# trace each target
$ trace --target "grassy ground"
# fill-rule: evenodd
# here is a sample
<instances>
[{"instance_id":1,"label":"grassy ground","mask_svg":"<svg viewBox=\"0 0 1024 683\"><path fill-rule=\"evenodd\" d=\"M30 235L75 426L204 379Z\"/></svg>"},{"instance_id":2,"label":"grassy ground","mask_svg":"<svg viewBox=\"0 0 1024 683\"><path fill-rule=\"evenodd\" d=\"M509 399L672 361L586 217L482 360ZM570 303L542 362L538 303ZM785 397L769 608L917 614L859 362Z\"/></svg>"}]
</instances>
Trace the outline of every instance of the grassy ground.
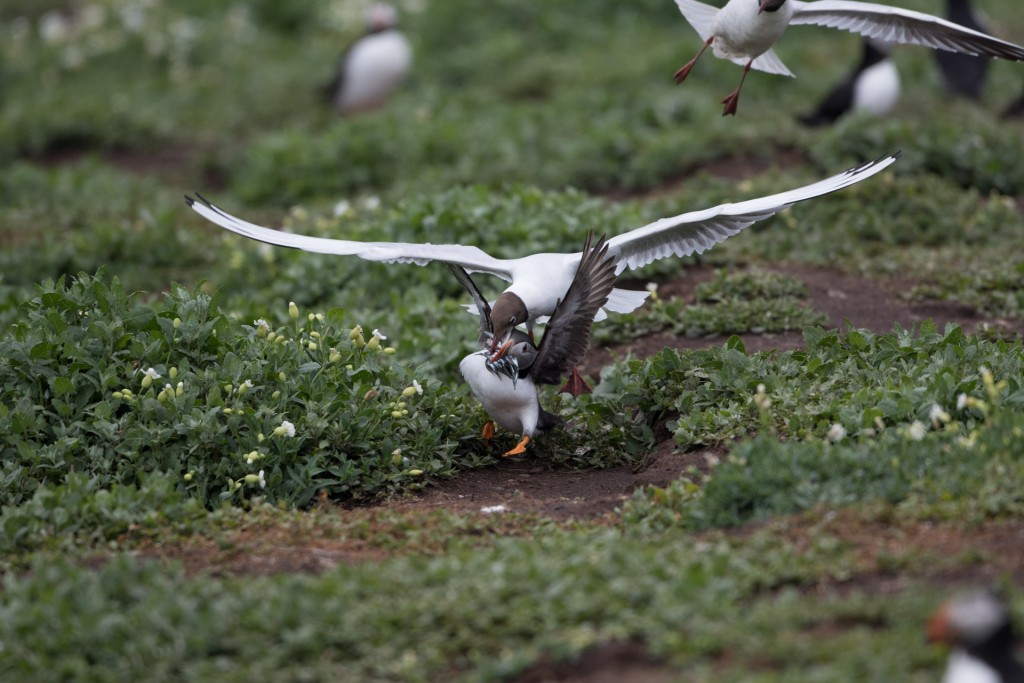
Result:
<instances>
[{"instance_id":1,"label":"grassy ground","mask_svg":"<svg viewBox=\"0 0 1024 683\"><path fill-rule=\"evenodd\" d=\"M671 2L404 3L402 17L416 53L415 71L385 111L341 120L316 98L345 40L359 32L358 2L7 2L0 19L0 680L536 680L540 670L581 671L617 651L625 680L935 680L945 654L923 641L923 621L950 592L977 583L1001 587L1017 615L1024 614L1022 387L1024 124L997 115L1022 89L1021 64L993 63L981 103L950 98L926 50L897 49L905 95L886 120L853 117L828 130L805 130L795 122L858 57L856 37L796 26L778 48L798 79L751 74L736 118L721 118L719 101L739 76L738 67L709 58L678 88L670 76L700 45ZM656 338L673 348L605 364L596 393L576 401L545 394L545 405L572 422L531 446L530 462L568 481L579 472L641 470L659 456L679 462L670 480L631 491L614 511L570 517L523 505L492 515L467 501L428 505L415 495L480 470L502 480L514 475L477 436L483 416L456 374L457 361L473 347L474 319L461 313L463 295L441 267L390 266L261 247L202 223L180 197L197 189L240 216L308 233L360 239L474 243L499 256L578 247L588 228L617 234L659 217L788 189L896 149L904 153L890 173L766 220L701 257L652 264L627 284L660 292L641 312L599 324L594 339L612 350ZM971 330L893 318L903 328L851 329L812 305L804 272L811 267L862 280L894 300L959 306ZM1009 0L991 0L983 5L1004 38L1024 41L1024 21ZM794 350L754 353L778 333L803 334ZM719 271L694 289L687 275L710 264ZM933 2L905 0L903 6L934 12Z\"/></svg>"}]
</instances>

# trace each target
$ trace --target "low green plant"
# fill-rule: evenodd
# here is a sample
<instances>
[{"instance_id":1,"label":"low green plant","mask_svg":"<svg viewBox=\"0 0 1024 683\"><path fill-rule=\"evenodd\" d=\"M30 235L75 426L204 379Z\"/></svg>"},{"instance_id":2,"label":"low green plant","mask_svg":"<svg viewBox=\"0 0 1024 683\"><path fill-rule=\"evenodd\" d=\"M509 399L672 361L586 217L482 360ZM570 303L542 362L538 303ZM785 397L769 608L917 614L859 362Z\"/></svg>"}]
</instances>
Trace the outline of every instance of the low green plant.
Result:
<instances>
[{"instance_id":1,"label":"low green plant","mask_svg":"<svg viewBox=\"0 0 1024 683\"><path fill-rule=\"evenodd\" d=\"M847 399L846 422L841 414L822 436L780 440L777 425L791 427L804 416L781 417L773 399L780 394L778 384L773 391L759 390L752 401L761 413L760 422L766 433L733 446L725 460L706 475L693 474L666 487L638 491L624 510L625 524L652 530L678 525L693 529L735 525L776 515L799 512L820 505L839 507L871 500L897 504L919 516L937 516L978 520L1024 513L1024 461L1017 445L1024 426L1019 410L1024 394L1019 379L1020 347L965 338L955 328L942 339L932 333L930 342L905 345L907 351L941 361L927 373L910 371L917 388L909 394L888 389L889 396L876 395L877 405L856 415L854 402ZM913 421L900 420L892 411L904 403ZM944 388L959 392L954 400L943 401ZM981 366L958 367L957 361L969 358ZM885 362L889 369L903 365L890 356ZM866 399L872 392L862 389L856 392ZM1004 377L998 383L988 365L996 366L995 376ZM850 416L859 419L859 428L849 422Z\"/></svg>"},{"instance_id":2,"label":"low green plant","mask_svg":"<svg viewBox=\"0 0 1024 683\"><path fill-rule=\"evenodd\" d=\"M44 283L35 298L23 305L22 317L0 341L0 443L3 449L3 506L21 503L43 484L61 485L71 471L97 478L99 487L140 484L149 473L163 472L206 505L256 494L300 506L318 493L361 498L452 473L456 446L471 432L469 415L458 409L465 397L393 360L385 335L346 324L342 310L300 314L294 305L289 325L273 326L261 320L251 325L234 324L221 314L212 296L175 287L163 306L147 305L127 295L118 282L84 275L74 280ZM461 468L487 460L464 450L460 455Z\"/></svg>"}]
</instances>

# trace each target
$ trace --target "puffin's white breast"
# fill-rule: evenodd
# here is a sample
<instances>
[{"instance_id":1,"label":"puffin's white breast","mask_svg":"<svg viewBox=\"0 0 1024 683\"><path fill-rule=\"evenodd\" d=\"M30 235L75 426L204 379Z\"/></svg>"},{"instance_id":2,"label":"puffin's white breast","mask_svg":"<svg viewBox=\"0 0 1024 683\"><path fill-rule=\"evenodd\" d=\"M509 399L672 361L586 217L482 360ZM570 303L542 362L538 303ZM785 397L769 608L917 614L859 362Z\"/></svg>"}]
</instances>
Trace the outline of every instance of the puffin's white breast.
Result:
<instances>
[{"instance_id":1,"label":"puffin's white breast","mask_svg":"<svg viewBox=\"0 0 1024 683\"><path fill-rule=\"evenodd\" d=\"M949 657L946 671L942 679L942 683L999 683L1003 679L995 670L979 659L968 654L958 647L952 651Z\"/></svg>"},{"instance_id":2,"label":"puffin's white breast","mask_svg":"<svg viewBox=\"0 0 1024 683\"><path fill-rule=\"evenodd\" d=\"M344 81L335 103L338 108L344 111L366 108L381 104L408 72L412 55L411 48L403 33L395 29L365 36L354 45L346 57Z\"/></svg>"},{"instance_id":3,"label":"puffin's white breast","mask_svg":"<svg viewBox=\"0 0 1024 683\"><path fill-rule=\"evenodd\" d=\"M485 366L486 352L478 352L466 356L460 363L460 370L474 394L490 417L501 427L516 434L534 435L539 417L540 406L535 383L529 378L519 379L514 385L510 378L490 372Z\"/></svg>"},{"instance_id":4,"label":"puffin's white breast","mask_svg":"<svg viewBox=\"0 0 1024 683\"><path fill-rule=\"evenodd\" d=\"M897 104L900 94L900 80L898 71L892 60L886 59L870 67L859 74L854 87L853 107L854 111L865 111L878 117L886 114Z\"/></svg>"}]
</instances>

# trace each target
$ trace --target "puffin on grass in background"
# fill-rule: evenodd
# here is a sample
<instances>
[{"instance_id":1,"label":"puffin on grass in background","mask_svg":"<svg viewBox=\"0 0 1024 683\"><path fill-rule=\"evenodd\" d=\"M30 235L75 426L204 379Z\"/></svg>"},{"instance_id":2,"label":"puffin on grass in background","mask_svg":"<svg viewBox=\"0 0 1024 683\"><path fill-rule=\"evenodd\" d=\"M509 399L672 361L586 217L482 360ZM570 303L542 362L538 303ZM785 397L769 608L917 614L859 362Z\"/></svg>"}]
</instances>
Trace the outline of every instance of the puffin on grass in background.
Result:
<instances>
[{"instance_id":1,"label":"puffin on grass in background","mask_svg":"<svg viewBox=\"0 0 1024 683\"><path fill-rule=\"evenodd\" d=\"M983 57L944 51L935 51L935 57L947 89L959 95L976 100L980 98L990 61ZM970 0L948 0L946 17L949 21L979 32L988 33L987 27L981 22L971 6Z\"/></svg>"},{"instance_id":2,"label":"puffin on grass in background","mask_svg":"<svg viewBox=\"0 0 1024 683\"><path fill-rule=\"evenodd\" d=\"M334 79L325 89L325 94L336 109L347 116L376 109L384 105L408 72L411 64L412 50L406 37L397 27L397 10L388 4L374 4L366 11L367 31L344 51Z\"/></svg>"},{"instance_id":3,"label":"puffin on grass in background","mask_svg":"<svg viewBox=\"0 0 1024 683\"><path fill-rule=\"evenodd\" d=\"M738 87L723 99L723 115L735 114L743 83L750 68L781 75L794 76L771 48L790 24L808 24L828 26L857 33L889 43L905 43L969 54L1003 58L1018 61L1024 60L1024 48L931 15L884 5L850 0L819 0L812 2L797 0L730 0L721 10L696 0L675 0L682 14L705 42L695 57L675 73L676 83L683 82L707 47L712 46L715 56L745 66Z\"/></svg>"},{"instance_id":4,"label":"puffin on grass in background","mask_svg":"<svg viewBox=\"0 0 1024 683\"><path fill-rule=\"evenodd\" d=\"M1024 669L1014 656L1015 637L1012 623L1004 603L990 591L978 591L955 598L943 604L932 617L928 626L929 641L945 644L952 648L942 683L1024 683Z\"/></svg>"},{"instance_id":5,"label":"puffin on grass in background","mask_svg":"<svg viewBox=\"0 0 1024 683\"><path fill-rule=\"evenodd\" d=\"M833 123L846 114L854 112L865 112L875 116L885 116L896 104L900 95L900 80L898 71L889 54L889 46L869 38L864 38L861 61L854 70L824 98L815 111L799 117L800 122L808 126L821 126Z\"/></svg>"},{"instance_id":6,"label":"puffin on grass in background","mask_svg":"<svg viewBox=\"0 0 1024 683\"><path fill-rule=\"evenodd\" d=\"M522 454L536 434L561 425L564 421L540 407L537 386L541 384L556 384L582 360L587 348L595 315L607 301L616 280L616 259L609 254L609 244L603 237L592 245L593 235L588 234L573 280L552 313L539 344L535 345L526 333L515 330L495 353L491 348L494 330L490 307L465 269L449 264L449 268L472 296L480 313L480 327L483 350L467 355L460 363L460 370L473 392L493 421L484 426L483 437L489 441L493 434L493 423L522 437L514 448L504 453L503 457Z\"/></svg>"},{"instance_id":7,"label":"puffin on grass in background","mask_svg":"<svg viewBox=\"0 0 1024 683\"><path fill-rule=\"evenodd\" d=\"M234 233L266 243L320 253L357 256L366 260L388 263L413 263L422 266L434 260L458 266L470 272L488 273L511 283L490 307L493 329L492 349L496 349L518 325L526 325L527 331L553 313L576 276L583 253L538 253L519 258L501 259L493 257L475 246L353 241L297 235L252 224L228 214L198 194L198 199L186 196L185 200L194 211L208 220ZM809 185L773 195L665 218L607 240L608 254L617 260L616 275L627 268L636 269L660 259L701 253L758 221L769 217L795 203L830 193L869 178L895 162L897 153L853 167L844 172ZM608 311L628 313L642 305L650 292L616 289L611 290L606 302L596 312L594 320L602 320Z\"/></svg>"}]
</instances>

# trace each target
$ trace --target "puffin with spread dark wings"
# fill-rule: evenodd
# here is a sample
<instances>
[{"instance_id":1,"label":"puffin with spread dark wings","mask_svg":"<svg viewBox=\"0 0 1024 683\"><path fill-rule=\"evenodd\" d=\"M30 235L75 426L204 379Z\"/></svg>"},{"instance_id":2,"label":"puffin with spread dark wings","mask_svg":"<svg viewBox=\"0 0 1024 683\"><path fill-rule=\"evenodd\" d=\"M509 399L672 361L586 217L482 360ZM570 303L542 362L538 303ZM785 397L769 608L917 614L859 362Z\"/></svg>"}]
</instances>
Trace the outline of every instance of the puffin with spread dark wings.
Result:
<instances>
[{"instance_id":1,"label":"puffin with spread dark wings","mask_svg":"<svg viewBox=\"0 0 1024 683\"><path fill-rule=\"evenodd\" d=\"M449 264L449 268L472 296L480 313L480 339L484 349L468 355L459 363L461 373L493 422L486 423L483 435L488 441L493 435L493 423L520 436L520 440L514 448L504 453L505 457L521 454L537 433L559 426L563 420L541 408L538 396L538 384L559 384L563 375L573 370L586 352L595 315L607 301L616 280L616 260L609 253L608 243L603 237L593 244L592 235L588 235L573 280L550 316L539 344L535 345L527 333L515 329L495 353L490 346L494 337L491 308L467 272L459 266Z\"/></svg>"}]
</instances>

